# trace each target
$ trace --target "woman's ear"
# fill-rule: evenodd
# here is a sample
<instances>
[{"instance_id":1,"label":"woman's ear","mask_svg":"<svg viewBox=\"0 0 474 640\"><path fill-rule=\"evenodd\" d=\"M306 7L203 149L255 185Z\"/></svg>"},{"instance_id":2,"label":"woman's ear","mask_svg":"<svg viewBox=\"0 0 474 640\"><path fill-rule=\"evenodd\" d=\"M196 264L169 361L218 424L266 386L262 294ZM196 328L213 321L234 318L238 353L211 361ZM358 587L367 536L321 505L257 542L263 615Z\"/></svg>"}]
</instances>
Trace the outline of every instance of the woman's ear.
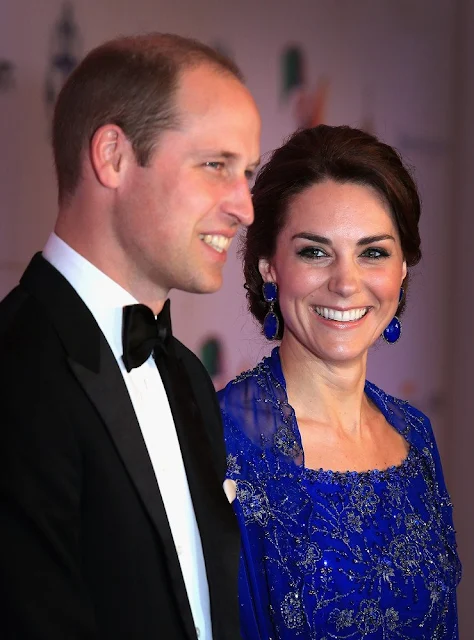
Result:
<instances>
[{"instance_id":1,"label":"woman's ear","mask_svg":"<svg viewBox=\"0 0 474 640\"><path fill-rule=\"evenodd\" d=\"M402 270L402 285L407 275L407 267L406 260L403 261Z\"/></svg>"},{"instance_id":2,"label":"woman's ear","mask_svg":"<svg viewBox=\"0 0 474 640\"><path fill-rule=\"evenodd\" d=\"M264 282L276 282L276 274L274 269L269 260L265 258L261 258L258 264L258 268L261 276Z\"/></svg>"}]
</instances>

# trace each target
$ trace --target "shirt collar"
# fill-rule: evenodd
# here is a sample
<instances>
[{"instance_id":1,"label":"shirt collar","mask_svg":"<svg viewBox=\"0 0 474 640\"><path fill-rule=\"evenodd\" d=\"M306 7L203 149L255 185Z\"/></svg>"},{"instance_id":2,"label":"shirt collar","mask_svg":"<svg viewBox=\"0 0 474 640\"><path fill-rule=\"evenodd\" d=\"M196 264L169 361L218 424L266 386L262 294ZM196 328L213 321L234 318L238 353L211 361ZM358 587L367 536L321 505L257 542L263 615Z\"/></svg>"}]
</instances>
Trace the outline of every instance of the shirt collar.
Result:
<instances>
[{"instance_id":1,"label":"shirt collar","mask_svg":"<svg viewBox=\"0 0 474 640\"><path fill-rule=\"evenodd\" d=\"M122 345L122 315L124 306L137 303L136 299L128 292L73 249L53 232L49 238L43 250L43 257L55 267L68 281L78 294L89 309L107 340L116 359L120 360L123 352Z\"/></svg>"}]
</instances>

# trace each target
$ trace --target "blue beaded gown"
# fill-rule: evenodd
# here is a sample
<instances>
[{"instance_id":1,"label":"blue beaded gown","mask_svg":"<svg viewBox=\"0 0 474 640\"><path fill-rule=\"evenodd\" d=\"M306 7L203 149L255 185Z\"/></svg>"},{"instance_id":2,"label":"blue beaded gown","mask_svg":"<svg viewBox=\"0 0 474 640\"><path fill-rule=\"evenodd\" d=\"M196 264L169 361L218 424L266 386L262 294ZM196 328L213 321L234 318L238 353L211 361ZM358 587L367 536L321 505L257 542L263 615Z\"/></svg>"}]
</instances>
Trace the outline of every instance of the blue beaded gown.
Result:
<instances>
[{"instance_id":1,"label":"blue beaded gown","mask_svg":"<svg viewBox=\"0 0 474 640\"><path fill-rule=\"evenodd\" d=\"M461 576L452 518L452 506L445 486L438 453L429 420L420 412L405 402L387 395L370 382L366 383L365 392L389 422L409 443L409 452L401 465L381 471L337 472L305 468L301 439L294 412L288 402L278 347L254 369L239 376L219 392L228 454L228 477L236 482L237 497L233 504L243 533L239 585L242 635L245 640L449 640L458 639L456 588Z\"/></svg>"}]
</instances>

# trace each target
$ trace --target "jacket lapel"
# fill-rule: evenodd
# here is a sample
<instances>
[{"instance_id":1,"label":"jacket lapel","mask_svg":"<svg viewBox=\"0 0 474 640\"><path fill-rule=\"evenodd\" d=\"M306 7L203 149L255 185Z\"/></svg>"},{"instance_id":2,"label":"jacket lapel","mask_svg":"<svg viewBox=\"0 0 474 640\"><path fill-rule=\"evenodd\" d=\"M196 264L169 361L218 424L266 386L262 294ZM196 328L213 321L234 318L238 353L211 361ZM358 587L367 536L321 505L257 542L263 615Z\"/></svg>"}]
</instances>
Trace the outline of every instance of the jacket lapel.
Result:
<instances>
[{"instance_id":1,"label":"jacket lapel","mask_svg":"<svg viewBox=\"0 0 474 640\"><path fill-rule=\"evenodd\" d=\"M237 526L233 510L229 504L223 489L224 478L219 478L214 460L211 454L212 449L204 423L183 361L177 357L172 344L168 356L157 356L157 363L169 400L179 441L202 543L213 611L219 611L218 615L213 616L214 635L221 638L232 637L238 627L238 621L234 620L234 613L237 609L236 601L232 600L229 589L229 581L237 581L237 570L240 547ZM216 628L220 621L225 621L222 627Z\"/></svg>"},{"instance_id":2,"label":"jacket lapel","mask_svg":"<svg viewBox=\"0 0 474 640\"><path fill-rule=\"evenodd\" d=\"M20 283L45 305L69 356L68 360L72 372L100 415L146 510L162 541L167 560L170 577L184 625L190 638L195 640L196 633L184 583L170 528L159 489L149 456L123 377L106 340L89 311L75 291L55 268L38 254L33 258Z\"/></svg>"}]
</instances>

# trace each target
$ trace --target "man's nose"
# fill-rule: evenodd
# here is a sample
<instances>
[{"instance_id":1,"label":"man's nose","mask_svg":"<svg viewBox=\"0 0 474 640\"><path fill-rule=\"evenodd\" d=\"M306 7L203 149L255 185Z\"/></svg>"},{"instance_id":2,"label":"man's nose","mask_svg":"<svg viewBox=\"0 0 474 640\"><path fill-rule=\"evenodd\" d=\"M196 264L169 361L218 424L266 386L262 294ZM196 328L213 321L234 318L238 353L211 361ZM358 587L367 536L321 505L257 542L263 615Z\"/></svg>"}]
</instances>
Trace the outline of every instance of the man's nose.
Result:
<instances>
[{"instance_id":1,"label":"man's nose","mask_svg":"<svg viewBox=\"0 0 474 640\"><path fill-rule=\"evenodd\" d=\"M235 217L241 225L248 226L254 221L254 212L251 194L248 180L244 177L243 177L236 180L233 185L232 193L226 210Z\"/></svg>"}]
</instances>

